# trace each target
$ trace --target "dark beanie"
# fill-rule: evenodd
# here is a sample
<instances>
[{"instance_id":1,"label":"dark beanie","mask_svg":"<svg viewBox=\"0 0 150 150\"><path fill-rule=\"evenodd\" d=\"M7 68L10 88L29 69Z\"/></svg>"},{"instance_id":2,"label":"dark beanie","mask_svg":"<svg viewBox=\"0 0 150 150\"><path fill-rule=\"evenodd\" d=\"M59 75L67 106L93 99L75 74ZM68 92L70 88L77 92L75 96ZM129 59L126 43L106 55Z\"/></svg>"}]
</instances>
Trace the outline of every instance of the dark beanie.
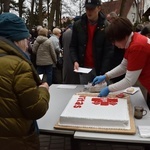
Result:
<instances>
[{"instance_id":1,"label":"dark beanie","mask_svg":"<svg viewBox=\"0 0 150 150\"><path fill-rule=\"evenodd\" d=\"M10 13L4 13L0 15L0 36L4 37L12 41L19 41L29 37L29 32L24 22L21 18L14 14Z\"/></svg>"}]
</instances>

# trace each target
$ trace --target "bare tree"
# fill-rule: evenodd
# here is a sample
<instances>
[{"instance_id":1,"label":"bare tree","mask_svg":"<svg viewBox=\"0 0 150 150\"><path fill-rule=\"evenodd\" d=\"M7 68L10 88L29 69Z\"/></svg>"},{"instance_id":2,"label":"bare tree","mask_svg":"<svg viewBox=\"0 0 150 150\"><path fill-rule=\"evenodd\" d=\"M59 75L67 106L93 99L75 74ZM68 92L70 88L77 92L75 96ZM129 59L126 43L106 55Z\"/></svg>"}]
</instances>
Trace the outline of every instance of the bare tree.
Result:
<instances>
[{"instance_id":1,"label":"bare tree","mask_svg":"<svg viewBox=\"0 0 150 150\"><path fill-rule=\"evenodd\" d=\"M42 25L43 18L42 13L43 8L42 10L43 6L43 0L39 0L39 15L38 13L39 19L39 24Z\"/></svg>"},{"instance_id":2,"label":"bare tree","mask_svg":"<svg viewBox=\"0 0 150 150\"><path fill-rule=\"evenodd\" d=\"M25 0L19 0L18 7L19 5L19 16L22 17L23 12L23 8L24 8L23 4Z\"/></svg>"},{"instance_id":3,"label":"bare tree","mask_svg":"<svg viewBox=\"0 0 150 150\"><path fill-rule=\"evenodd\" d=\"M31 17L30 22L31 26L33 26L33 18L34 14L33 16L34 12L34 8L35 0L31 0L31 6L30 19Z\"/></svg>"},{"instance_id":4,"label":"bare tree","mask_svg":"<svg viewBox=\"0 0 150 150\"><path fill-rule=\"evenodd\" d=\"M57 4L57 0L52 0L51 9L50 14L50 18L49 16L50 21L49 24L50 22L49 27L51 29L52 29L54 20L54 17L56 9Z\"/></svg>"},{"instance_id":5,"label":"bare tree","mask_svg":"<svg viewBox=\"0 0 150 150\"><path fill-rule=\"evenodd\" d=\"M121 3L120 14L119 12L120 16L122 16L123 12L123 8L126 1L127 0L123 0Z\"/></svg>"},{"instance_id":6,"label":"bare tree","mask_svg":"<svg viewBox=\"0 0 150 150\"><path fill-rule=\"evenodd\" d=\"M50 13L50 0L47 0L47 17L48 23L48 27L49 29L50 19L49 17Z\"/></svg>"},{"instance_id":7,"label":"bare tree","mask_svg":"<svg viewBox=\"0 0 150 150\"><path fill-rule=\"evenodd\" d=\"M4 0L0 0L0 15L3 11L3 4Z\"/></svg>"},{"instance_id":8,"label":"bare tree","mask_svg":"<svg viewBox=\"0 0 150 150\"><path fill-rule=\"evenodd\" d=\"M142 19L142 15L139 7L140 3L140 0L134 0L137 10L137 15L138 13L137 17L138 17L137 19L140 23Z\"/></svg>"},{"instance_id":9,"label":"bare tree","mask_svg":"<svg viewBox=\"0 0 150 150\"><path fill-rule=\"evenodd\" d=\"M61 9L60 11L61 5L61 0L57 0L56 7L56 26L60 26L61 14Z\"/></svg>"},{"instance_id":10,"label":"bare tree","mask_svg":"<svg viewBox=\"0 0 150 150\"><path fill-rule=\"evenodd\" d=\"M9 12L10 6L10 1L12 0L4 0L4 12Z\"/></svg>"}]
</instances>

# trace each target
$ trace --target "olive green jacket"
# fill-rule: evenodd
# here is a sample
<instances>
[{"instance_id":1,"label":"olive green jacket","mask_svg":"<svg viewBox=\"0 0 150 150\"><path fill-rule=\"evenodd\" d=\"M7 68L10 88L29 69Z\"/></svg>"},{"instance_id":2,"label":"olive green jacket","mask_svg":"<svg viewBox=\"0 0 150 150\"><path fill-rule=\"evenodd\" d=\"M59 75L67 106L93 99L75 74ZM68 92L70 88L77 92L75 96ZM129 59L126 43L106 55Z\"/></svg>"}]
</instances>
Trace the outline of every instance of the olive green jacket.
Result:
<instances>
[{"instance_id":1,"label":"olive green jacket","mask_svg":"<svg viewBox=\"0 0 150 150\"><path fill-rule=\"evenodd\" d=\"M13 43L7 40L0 37L0 149L5 150L15 149L22 150L35 150L39 149L39 142L38 135L35 130L35 120L39 119L45 114L48 109L48 104L50 97L49 93L46 88L42 87L38 87L41 82L31 62L26 57L25 53L21 50Z\"/></svg>"}]
</instances>

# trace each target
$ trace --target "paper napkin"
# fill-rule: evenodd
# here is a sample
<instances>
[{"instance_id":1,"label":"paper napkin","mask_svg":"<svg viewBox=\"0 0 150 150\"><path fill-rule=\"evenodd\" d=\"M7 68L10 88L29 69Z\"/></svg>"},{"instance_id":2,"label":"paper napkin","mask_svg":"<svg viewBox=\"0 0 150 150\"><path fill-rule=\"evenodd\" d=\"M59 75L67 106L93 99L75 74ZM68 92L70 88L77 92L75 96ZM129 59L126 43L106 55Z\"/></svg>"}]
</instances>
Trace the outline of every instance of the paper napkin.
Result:
<instances>
[{"instance_id":1,"label":"paper napkin","mask_svg":"<svg viewBox=\"0 0 150 150\"><path fill-rule=\"evenodd\" d=\"M126 89L122 92L129 94L134 94L140 89L137 87L130 87Z\"/></svg>"},{"instance_id":2,"label":"paper napkin","mask_svg":"<svg viewBox=\"0 0 150 150\"><path fill-rule=\"evenodd\" d=\"M141 137L146 138L150 138L150 126L144 126L140 125L142 126L138 126L139 133Z\"/></svg>"},{"instance_id":3,"label":"paper napkin","mask_svg":"<svg viewBox=\"0 0 150 150\"><path fill-rule=\"evenodd\" d=\"M57 88L64 89L74 89L78 86L74 85L62 84L63 85L58 85Z\"/></svg>"},{"instance_id":4,"label":"paper napkin","mask_svg":"<svg viewBox=\"0 0 150 150\"><path fill-rule=\"evenodd\" d=\"M43 74L40 74L39 76L42 81L43 78Z\"/></svg>"},{"instance_id":5,"label":"paper napkin","mask_svg":"<svg viewBox=\"0 0 150 150\"><path fill-rule=\"evenodd\" d=\"M80 73L84 73L88 74L92 69L91 68L87 68L79 67L78 70L74 70L74 72Z\"/></svg>"}]
</instances>

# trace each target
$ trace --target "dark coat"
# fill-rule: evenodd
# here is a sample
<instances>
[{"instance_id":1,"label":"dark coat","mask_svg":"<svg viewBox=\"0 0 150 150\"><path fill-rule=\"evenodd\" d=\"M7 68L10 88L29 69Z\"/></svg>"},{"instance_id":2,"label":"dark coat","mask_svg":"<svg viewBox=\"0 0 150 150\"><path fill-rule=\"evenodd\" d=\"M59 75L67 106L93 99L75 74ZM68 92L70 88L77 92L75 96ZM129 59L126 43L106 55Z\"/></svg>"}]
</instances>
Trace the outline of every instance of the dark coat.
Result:
<instances>
[{"instance_id":1,"label":"dark coat","mask_svg":"<svg viewBox=\"0 0 150 150\"><path fill-rule=\"evenodd\" d=\"M108 23L102 13L99 13L99 16L96 30L94 34L93 43L93 47L92 52L93 50L94 63L97 75L103 74L108 71L110 70L110 61L112 57L113 53L113 45L106 39L105 30L106 26L108 26ZM81 19L75 22L73 26L73 31L72 38L70 46L71 57L73 62L78 62L80 66L80 67L84 67L84 60L86 48L88 37L87 24L88 20L86 14L84 14L81 18Z\"/></svg>"},{"instance_id":2,"label":"dark coat","mask_svg":"<svg viewBox=\"0 0 150 150\"><path fill-rule=\"evenodd\" d=\"M79 78L79 74L74 72L74 69L72 61L70 55L70 51L69 47L71 39L72 31L72 29L67 29L63 34L62 38L63 48L63 83L66 84L79 84L80 82Z\"/></svg>"}]
</instances>

